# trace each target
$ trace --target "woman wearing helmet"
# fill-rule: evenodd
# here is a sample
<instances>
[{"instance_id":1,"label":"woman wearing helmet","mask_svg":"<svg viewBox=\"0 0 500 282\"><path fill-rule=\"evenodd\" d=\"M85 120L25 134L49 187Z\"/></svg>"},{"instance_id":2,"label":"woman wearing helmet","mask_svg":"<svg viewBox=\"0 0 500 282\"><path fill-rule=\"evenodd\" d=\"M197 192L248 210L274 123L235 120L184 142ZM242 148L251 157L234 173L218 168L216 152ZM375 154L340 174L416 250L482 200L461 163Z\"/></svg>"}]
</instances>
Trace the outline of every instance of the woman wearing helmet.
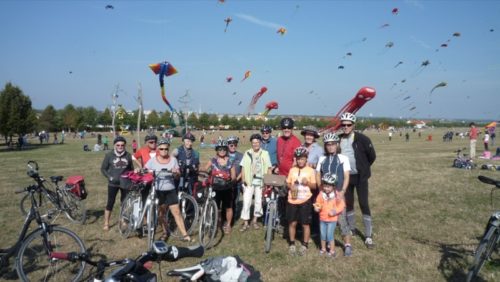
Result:
<instances>
[{"instance_id":1,"label":"woman wearing helmet","mask_svg":"<svg viewBox=\"0 0 500 282\"><path fill-rule=\"evenodd\" d=\"M264 125L261 129L260 131L262 135L262 137L261 148L267 151L269 154L273 168L276 167L277 163L277 142L276 138L272 136L272 127L268 125Z\"/></svg>"},{"instance_id":2,"label":"woman wearing helmet","mask_svg":"<svg viewBox=\"0 0 500 282\"><path fill-rule=\"evenodd\" d=\"M155 157L157 152L156 153L156 148L158 139L156 135L150 133L145 136L145 145L134 153L133 157L134 163L135 163L137 168L140 169L144 167L144 166L150 159Z\"/></svg>"},{"instance_id":3,"label":"woman wearing helmet","mask_svg":"<svg viewBox=\"0 0 500 282\"><path fill-rule=\"evenodd\" d=\"M345 195L347 218L348 223L351 230L355 232L354 193L354 189L356 189L359 204L363 217L363 221L365 229L365 244L369 249L374 247L372 236L372 221L368 198L368 180L371 175L371 166L374 162L376 158L376 154L372 142L366 135L354 131L356 120L356 116L351 113L345 113L341 115L341 126L343 133L340 137L340 146L343 154L348 157L351 168L349 182Z\"/></svg>"},{"instance_id":4,"label":"woman wearing helmet","mask_svg":"<svg viewBox=\"0 0 500 282\"><path fill-rule=\"evenodd\" d=\"M321 156L316 167L316 177L318 184L327 175L335 175L337 184L336 187L336 194L339 199L344 199L344 195L349 183L350 164L348 158L344 155L340 154L340 138L337 134L329 132L323 136L324 150L325 151L324 156ZM346 213L345 208L339 216L339 222L341 229L341 234L343 238L345 247L344 252L345 256L352 256L351 232L346 219Z\"/></svg>"},{"instance_id":5,"label":"woman wearing helmet","mask_svg":"<svg viewBox=\"0 0 500 282\"><path fill-rule=\"evenodd\" d=\"M235 166L236 179L233 184L234 184L233 191L233 217L232 221L237 221L236 214L240 213L241 208L238 204L242 184L241 177L241 168L240 164L243 157L243 154L237 150L239 141L240 141L239 137L234 135L230 135L226 140L228 144L228 155L230 160Z\"/></svg>"},{"instance_id":6,"label":"woman wearing helmet","mask_svg":"<svg viewBox=\"0 0 500 282\"><path fill-rule=\"evenodd\" d=\"M312 190L316 189L316 184L315 171L307 165L308 152L306 148L301 146L294 149L294 154L296 161L296 166L290 169L287 179L287 186L289 190L286 211L287 220L289 225L289 253L294 256L296 253L295 239L297 222L301 222L303 229L303 242L299 249L299 255L304 255L307 250L310 237L310 225L312 217Z\"/></svg>"},{"instance_id":7,"label":"woman wearing helmet","mask_svg":"<svg viewBox=\"0 0 500 282\"><path fill-rule=\"evenodd\" d=\"M233 183L236 178L235 164L230 161L228 154L228 145L226 140L222 139L217 142L215 147L216 155L208 161L204 169L210 174L212 181L212 186L216 194L215 199L220 211L225 210L226 216L226 221L223 226L223 230L225 234L229 234L231 231L231 223L233 215Z\"/></svg>"},{"instance_id":8,"label":"woman wearing helmet","mask_svg":"<svg viewBox=\"0 0 500 282\"><path fill-rule=\"evenodd\" d=\"M187 132L182 138L182 145L172 151L172 156L174 156L178 161L180 169L180 178L176 179L176 187L192 195L192 191L194 184L197 180L200 161L199 153L193 147L193 143L196 139L194 135L190 132Z\"/></svg>"},{"instance_id":9,"label":"woman wearing helmet","mask_svg":"<svg viewBox=\"0 0 500 282\"><path fill-rule=\"evenodd\" d=\"M309 125L310 126L305 126L301 132L301 135L304 136L304 142L302 146L307 148L309 153L308 158L308 165L315 169L319 159L324 153L323 148L315 140L320 137L318 130L316 127Z\"/></svg>"},{"instance_id":10,"label":"woman wearing helmet","mask_svg":"<svg viewBox=\"0 0 500 282\"><path fill-rule=\"evenodd\" d=\"M241 215L241 218L244 222L240 230L241 231L245 231L250 227L249 223L250 219L250 210L253 196L255 198L252 225L255 230L259 228L257 221L263 214L262 205L262 189L264 185L263 180L264 174L271 173L271 163L268 152L261 148L261 142L262 138L260 134L252 134L250 138L251 145L252 147L243 154L243 158L241 162L243 185L243 207Z\"/></svg>"}]
</instances>

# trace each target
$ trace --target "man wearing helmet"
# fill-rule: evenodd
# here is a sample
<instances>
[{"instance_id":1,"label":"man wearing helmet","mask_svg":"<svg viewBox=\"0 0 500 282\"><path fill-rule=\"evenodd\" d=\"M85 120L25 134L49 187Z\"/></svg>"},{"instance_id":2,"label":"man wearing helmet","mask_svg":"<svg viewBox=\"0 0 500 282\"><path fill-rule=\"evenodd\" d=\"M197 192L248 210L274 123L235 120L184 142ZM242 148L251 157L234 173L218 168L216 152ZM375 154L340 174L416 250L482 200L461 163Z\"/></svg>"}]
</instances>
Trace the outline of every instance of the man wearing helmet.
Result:
<instances>
[{"instance_id":1,"label":"man wearing helmet","mask_svg":"<svg viewBox=\"0 0 500 282\"><path fill-rule=\"evenodd\" d=\"M277 153L276 155L277 150L276 145L277 147L277 140L271 135L272 131L272 127L268 125L264 125L261 129L262 138L261 147L262 149L267 151L269 154L273 168L276 167L277 163Z\"/></svg>"},{"instance_id":2,"label":"man wearing helmet","mask_svg":"<svg viewBox=\"0 0 500 282\"><path fill-rule=\"evenodd\" d=\"M150 133L145 136L145 143L146 143L143 147L136 151L132 157L134 162L136 165L136 167L140 169L144 167L144 166L150 159L155 157L156 155L157 140L158 140L157 136L151 133Z\"/></svg>"},{"instance_id":3,"label":"man wearing helmet","mask_svg":"<svg viewBox=\"0 0 500 282\"><path fill-rule=\"evenodd\" d=\"M304 142L303 146L308 149L308 160L307 162L310 167L315 168L317 164L319 159L324 153L323 149L316 141L317 138L319 138L319 133L316 127L309 125L310 126L305 126L301 132L301 135L304 136Z\"/></svg>"},{"instance_id":4,"label":"man wearing helmet","mask_svg":"<svg viewBox=\"0 0 500 282\"><path fill-rule=\"evenodd\" d=\"M241 188L242 183L241 178L241 171L242 169L240 165L243 155L241 152L237 151L239 141L239 137L232 135L226 139L228 146L228 150L229 148L228 154L230 161L235 165L236 177L236 181L234 182L233 201L233 222L237 219L238 214L240 213L241 207L242 206L238 205Z\"/></svg>"},{"instance_id":5,"label":"man wearing helmet","mask_svg":"<svg viewBox=\"0 0 500 282\"><path fill-rule=\"evenodd\" d=\"M173 150L172 154L178 161L180 169L180 178L176 182L176 187L183 189L187 186L187 193L192 194L192 188L197 178L200 163L199 154L196 150L193 149L193 142L196 140L194 135L190 132L183 135L182 140L183 144L177 148Z\"/></svg>"},{"instance_id":6,"label":"man wearing helmet","mask_svg":"<svg viewBox=\"0 0 500 282\"><path fill-rule=\"evenodd\" d=\"M277 172L281 175L288 176L289 171L293 165L294 159L294 151L296 147L302 146L300 140L293 134L294 122L292 118L286 117L281 120L280 123L283 135L278 138L277 143L277 159L278 167Z\"/></svg>"},{"instance_id":7,"label":"man wearing helmet","mask_svg":"<svg viewBox=\"0 0 500 282\"><path fill-rule=\"evenodd\" d=\"M340 119L342 132L340 144L342 153L348 157L351 168L348 186L345 195L347 214L347 220L351 230L355 231L354 195L354 189L356 189L359 205L362 212L365 229L365 244L369 249L374 247L372 236L372 221L368 198L368 180L371 175L371 166L374 162L376 158L374 147L370 139L362 133L356 132L354 130L356 119L355 115L347 112L341 115Z\"/></svg>"}]
</instances>

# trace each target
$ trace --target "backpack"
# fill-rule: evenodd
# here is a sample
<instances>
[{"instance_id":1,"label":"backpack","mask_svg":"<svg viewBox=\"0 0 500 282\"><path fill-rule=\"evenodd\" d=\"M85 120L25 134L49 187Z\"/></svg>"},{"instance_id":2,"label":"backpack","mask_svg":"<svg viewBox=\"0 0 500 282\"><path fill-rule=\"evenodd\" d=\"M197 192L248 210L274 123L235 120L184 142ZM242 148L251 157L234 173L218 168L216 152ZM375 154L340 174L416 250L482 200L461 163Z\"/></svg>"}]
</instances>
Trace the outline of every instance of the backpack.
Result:
<instances>
[{"instance_id":1,"label":"backpack","mask_svg":"<svg viewBox=\"0 0 500 282\"><path fill-rule=\"evenodd\" d=\"M75 195L78 199L82 200L86 199L88 195L87 191L85 187L85 184L83 176L69 176L66 181L66 185L65 188Z\"/></svg>"},{"instance_id":2,"label":"backpack","mask_svg":"<svg viewBox=\"0 0 500 282\"><path fill-rule=\"evenodd\" d=\"M205 260L200 263L204 270L205 274L203 278L207 281L236 282L251 282L256 281L254 282L262 281L260 272L255 270L253 266L244 262L239 256L220 256L216 257L212 257Z\"/></svg>"},{"instance_id":3,"label":"backpack","mask_svg":"<svg viewBox=\"0 0 500 282\"><path fill-rule=\"evenodd\" d=\"M211 177L212 187L214 191L223 191L232 188L231 178L230 171L231 164L228 160L227 167L228 165L229 169L223 169L218 166L216 159L213 158L211 161L212 163Z\"/></svg>"}]
</instances>

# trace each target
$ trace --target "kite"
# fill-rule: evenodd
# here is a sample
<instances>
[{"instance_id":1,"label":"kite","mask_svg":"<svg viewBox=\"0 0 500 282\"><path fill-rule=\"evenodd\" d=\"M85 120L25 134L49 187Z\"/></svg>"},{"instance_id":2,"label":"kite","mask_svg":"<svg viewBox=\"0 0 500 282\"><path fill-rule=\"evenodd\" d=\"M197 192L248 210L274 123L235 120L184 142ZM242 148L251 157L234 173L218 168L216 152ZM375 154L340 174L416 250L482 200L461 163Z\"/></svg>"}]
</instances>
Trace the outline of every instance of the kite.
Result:
<instances>
[{"instance_id":1,"label":"kite","mask_svg":"<svg viewBox=\"0 0 500 282\"><path fill-rule=\"evenodd\" d=\"M226 24L224 32L226 32L228 27L228 26L232 20L232 18L230 17L228 17L223 21L227 23Z\"/></svg>"},{"instance_id":2,"label":"kite","mask_svg":"<svg viewBox=\"0 0 500 282\"><path fill-rule=\"evenodd\" d=\"M238 106L242 104L242 101L239 101Z\"/></svg>"},{"instance_id":3,"label":"kite","mask_svg":"<svg viewBox=\"0 0 500 282\"><path fill-rule=\"evenodd\" d=\"M455 37L460 37L461 35L461 33L460 32L456 32L451 35Z\"/></svg>"},{"instance_id":4,"label":"kite","mask_svg":"<svg viewBox=\"0 0 500 282\"><path fill-rule=\"evenodd\" d=\"M403 101L407 100L411 98L411 96L408 96L404 98Z\"/></svg>"},{"instance_id":5,"label":"kite","mask_svg":"<svg viewBox=\"0 0 500 282\"><path fill-rule=\"evenodd\" d=\"M270 101L272 102L268 102L265 106L265 111L261 114L264 118L265 117L269 114L271 110L276 109L278 109L278 105L279 106L277 102L275 101Z\"/></svg>"},{"instance_id":6,"label":"kite","mask_svg":"<svg viewBox=\"0 0 500 282\"><path fill-rule=\"evenodd\" d=\"M165 61L165 62L154 64L150 64L149 66L150 68L154 73L159 75L159 80L161 89L161 93L162 99L169 108L171 112L175 112L174 108L172 106L167 99L165 93L164 80L164 76L168 76L173 75L177 73L177 71L170 63Z\"/></svg>"},{"instance_id":7,"label":"kite","mask_svg":"<svg viewBox=\"0 0 500 282\"><path fill-rule=\"evenodd\" d=\"M229 77L226 77L226 80L229 84L231 82L233 78L231 76L227 76Z\"/></svg>"},{"instance_id":8,"label":"kite","mask_svg":"<svg viewBox=\"0 0 500 282\"><path fill-rule=\"evenodd\" d=\"M397 8L393 8L392 10L392 14L395 15L397 15L399 13L399 9Z\"/></svg>"},{"instance_id":9,"label":"kite","mask_svg":"<svg viewBox=\"0 0 500 282\"><path fill-rule=\"evenodd\" d=\"M267 87L263 86L252 98L250 103L247 109L247 113L248 115L254 111L255 105L263 94L267 92Z\"/></svg>"},{"instance_id":10,"label":"kite","mask_svg":"<svg viewBox=\"0 0 500 282\"><path fill-rule=\"evenodd\" d=\"M430 61L428 60L426 60L422 62L419 68L414 72L413 76L415 76L419 74L423 71L423 69L429 65L430 65Z\"/></svg>"},{"instance_id":11,"label":"kite","mask_svg":"<svg viewBox=\"0 0 500 282\"><path fill-rule=\"evenodd\" d=\"M386 43L385 47L390 48L392 48L394 45L394 43L390 41L387 43Z\"/></svg>"},{"instance_id":12,"label":"kite","mask_svg":"<svg viewBox=\"0 0 500 282\"><path fill-rule=\"evenodd\" d=\"M106 5L105 8L106 9L114 9L114 6L110 5Z\"/></svg>"},{"instance_id":13,"label":"kite","mask_svg":"<svg viewBox=\"0 0 500 282\"><path fill-rule=\"evenodd\" d=\"M251 76L251 71L249 70L245 72L244 77L241 81L242 82Z\"/></svg>"},{"instance_id":14,"label":"kite","mask_svg":"<svg viewBox=\"0 0 500 282\"><path fill-rule=\"evenodd\" d=\"M447 86L447 82L440 82L440 83L436 85L431 89L430 93L432 93L436 88L443 87Z\"/></svg>"},{"instance_id":15,"label":"kite","mask_svg":"<svg viewBox=\"0 0 500 282\"><path fill-rule=\"evenodd\" d=\"M440 47L444 47L442 48L447 47L448 47L448 45L444 43L440 45L442 46Z\"/></svg>"},{"instance_id":16,"label":"kite","mask_svg":"<svg viewBox=\"0 0 500 282\"><path fill-rule=\"evenodd\" d=\"M494 29L491 29L488 31L493 32L494 32Z\"/></svg>"},{"instance_id":17,"label":"kite","mask_svg":"<svg viewBox=\"0 0 500 282\"><path fill-rule=\"evenodd\" d=\"M233 92L232 94L233 96L237 94L237 92Z\"/></svg>"},{"instance_id":18,"label":"kite","mask_svg":"<svg viewBox=\"0 0 500 282\"><path fill-rule=\"evenodd\" d=\"M412 111L416 109L416 106L414 106L409 109L411 111Z\"/></svg>"},{"instance_id":19,"label":"kite","mask_svg":"<svg viewBox=\"0 0 500 282\"><path fill-rule=\"evenodd\" d=\"M380 29L385 28L390 26L390 24L386 23L379 27Z\"/></svg>"},{"instance_id":20,"label":"kite","mask_svg":"<svg viewBox=\"0 0 500 282\"><path fill-rule=\"evenodd\" d=\"M287 30L283 27L282 27L278 29L276 33L280 33L282 36L286 34Z\"/></svg>"},{"instance_id":21,"label":"kite","mask_svg":"<svg viewBox=\"0 0 500 282\"><path fill-rule=\"evenodd\" d=\"M395 68L404 63L402 62L404 61L399 61L394 67Z\"/></svg>"},{"instance_id":22,"label":"kite","mask_svg":"<svg viewBox=\"0 0 500 282\"><path fill-rule=\"evenodd\" d=\"M356 94L352 99L343 106L331 120L327 127L320 131L324 132L328 131L335 132L340 126L340 116L344 113L348 112L353 114L357 112L365 103L371 100L376 96L376 92L374 88L368 87L362 87Z\"/></svg>"},{"instance_id":23,"label":"kite","mask_svg":"<svg viewBox=\"0 0 500 282\"><path fill-rule=\"evenodd\" d=\"M343 65L339 65L338 68L339 69L344 69L344 66Z\"/></svg>"},{"instance_id":24,"label":"kite","mask_svg":"<svg viewBox=\"0 0 500 282\"><path fill-rule=\"evenodd\" d=\"M406 79L403 79L402 81L401 79L401 83L405 83L406 81Z\"/></svg>"}]
</instances>

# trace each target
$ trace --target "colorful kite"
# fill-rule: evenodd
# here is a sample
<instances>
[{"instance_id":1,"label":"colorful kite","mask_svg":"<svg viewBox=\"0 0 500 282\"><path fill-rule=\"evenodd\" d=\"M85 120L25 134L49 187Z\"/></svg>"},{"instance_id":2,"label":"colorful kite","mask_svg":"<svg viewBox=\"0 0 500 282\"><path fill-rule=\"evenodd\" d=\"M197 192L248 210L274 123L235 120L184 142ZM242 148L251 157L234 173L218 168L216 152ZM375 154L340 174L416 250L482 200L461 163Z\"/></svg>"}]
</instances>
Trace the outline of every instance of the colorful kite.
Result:
<instances>
[{"instance_id":1,"label":"colorful kite","mask_svg":"<svg viewBox=\"0 0 500 282\"><path fill-rule=\"evenodd\" d=\"M268 102L265 106L265 111L261 114L264 118L265 117L270 113L270 111L274 109L278 109L279 106L277 102L275 101L270 101L272 102Z\"/></svg>"},{"instance_id":2,"label":"colorful kite","mask_svg":"<svg viewBox=\"0 0 500 282\"><path fill-rule=\"evenodd\" d=\"M177 73L177 71L170 63L165 61L165 62L154 64L150 64L149 66L152 71L156 74L159 75L159 80L161 89L161 93L162 99L169 108L172 113L176 111L174 109L167 99L165 93L164 80L164 76L169 76Z\"/></svg>"},{"instance_id":3,"label":"colorful kite","mask_svg":"<svg viewBox=\"0 0 500 282\"><path fill-rule=\"evenodd\" d=\"M231 17L227 17L224 21L226 24L224 32L226 32L229 24L230 24L231 21L232 23L232 19Z\"/></svg>"},{"instance_id":4,"label":"colorful kite","mask_svg":"<svg viewBox=\"0 0 500 282\"><path fill-rule=\"evenodd\" d=\"M226 82L230 83L231 82L233 78L231 76L227 76L229 77L226 77Z\"/></svg>"},{"instance_id":5,"label":"colorful kite","mask_svg":"<svg viewBox=\"0 0 500 282\"><path fill-rule=\"evenodd\" d=\"M340 117L343 113L347 112L351 113L355 113L367 102L371 100L376 96L376 92L374 88L368 87L362 87L356 94L353 98L342 107L332 119L329 124L325 129L321 130L322 132L329 131L335 132L340 126Z\"/></svg>"},{"instance_id":6,"label":"colorful kite","mask_svg":"<svg viewBox=\"0 0 500 282\"><path fill-rule=\"evenodd\" d=\"M277 31L278 34L279 32L282 36L286 34L287 30L283 27L279 28Z\"/></svg>"},{"instance_id":7,"label":"colorful kite","mask_svg":"<svg viewBox=\"0 0 500 282\"><path fill-rule=\"evenodd\" d=\"M244 77L241 81L242 82L251 76L251 71L249 70L245 72Z\"/></svg>"},{"instance_id":8,"label":"colorful kite","mask_svg":"<svg viewBox=\"0 0 500 282\"><path fill-rule=\"evenodd\" d=\"M255 94L252 98L250 103L247 109L247 113L248 115L252 113L254 111L255 105L263 94L267 92L267 87L263 86L264 87L261 87L260 91Z\"/></svg>"},{"instance_id":9,"label":"colorful kite","mask_svg":"<svg viewBox=\"0 0 500 282\"><path fill-rule=\"evenodd\" d=\"M397 15L399 13L399 9L397 8L393 8L392 10L392 14L395 15Z\"/></svg>"}]
</instances>

